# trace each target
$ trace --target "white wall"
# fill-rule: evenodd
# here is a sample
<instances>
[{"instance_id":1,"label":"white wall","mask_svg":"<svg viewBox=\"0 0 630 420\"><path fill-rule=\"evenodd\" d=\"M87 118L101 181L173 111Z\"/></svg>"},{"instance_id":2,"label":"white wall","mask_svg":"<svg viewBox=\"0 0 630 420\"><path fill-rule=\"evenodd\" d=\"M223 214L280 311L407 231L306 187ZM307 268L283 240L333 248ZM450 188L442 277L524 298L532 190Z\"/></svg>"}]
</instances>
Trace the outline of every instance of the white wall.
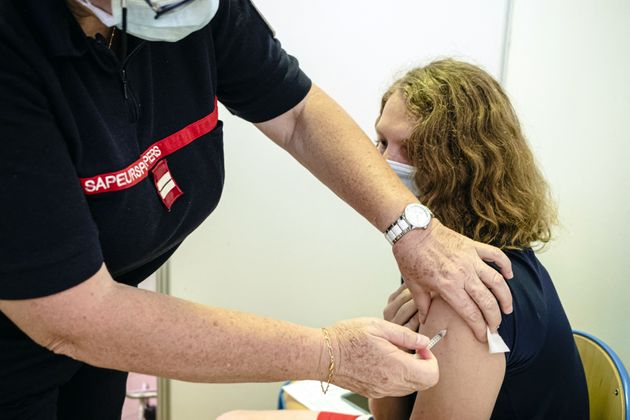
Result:
<instances>
[{"instance_id":1,"label":"white wall","mask_svg":"<svg viewBox=\"0 0 630 420\"><path fill-rule=\"evenodd\" d=\"M259 134L253 127L221 111L226 127L225 143L227 175L224 195L220 206L201 228L186 241L171 260L171 290L174 295L213 305L244 310L313 326L322 326L343 318L368 315L380 316L385 297L398 286L398 273L388 245L379 233L283 152ZM497 77L500 71L504 25L505 3L494 0L423 2L412 0L368 1L298 0L286 1L258 0L256 4L275 28L286 49L300 59L302 66L313 79L339 101L371 136L381 94L398 72L437 56L454 55L483 65ZM237 408L273 408L279 385L199 385L172 381L171 413L174 420L212 418L224 411Z\"/></svg>"},{"instance_id":2,"label":"white wall","mask_svg":"<svg viewBox=\"0 0 630 420\"><path fill-rule=\"evenodd\" d=\"M555 1L524 0L515 2L507 78L507 87L528 137L551 184L559 205L562 227L558 232L558 238L541 257L551 273L573 327L593 333L608 342L628 366L630 362L630 330L627 323L630 318L630 258L627 251L630 234L630 200L628 196L630 184L630 133L628 126L630 111L630 2L624 0L582 1L559 0Z\"/></svg>"}]
</instances>

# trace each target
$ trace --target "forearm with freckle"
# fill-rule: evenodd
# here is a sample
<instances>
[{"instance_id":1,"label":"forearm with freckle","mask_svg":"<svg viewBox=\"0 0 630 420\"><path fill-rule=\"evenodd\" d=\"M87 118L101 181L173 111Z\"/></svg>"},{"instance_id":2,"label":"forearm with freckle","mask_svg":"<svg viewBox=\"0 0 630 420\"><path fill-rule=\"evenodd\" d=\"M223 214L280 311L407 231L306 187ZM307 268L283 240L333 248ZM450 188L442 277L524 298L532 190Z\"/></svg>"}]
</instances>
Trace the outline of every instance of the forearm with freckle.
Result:
<instances>
[{"instance_id":1,"label":"forearm with freckle","mask_svg":"<svg viewBox=\"0 0 630 420\"><path fill-rule=\"evenodd\" d=\"M334 192L382 231L398 218L406 205L417 200L389 168L367 136L341 107L317 86L313 86L295 117L295 124L286 142L282 146Z\"/></svg>"},{"instance_id":2,"label":"forearm with freckle","mask_svg":"<svg viewBox=\"0 0 630 420\"><path fill-rule=\"evenodd\" d=\"M96 366L149 374L181 380L199 382L256 382L292 379L320 379L323 338L320 330L239 312L209 307L173 297L118 284L112 282L106 293L90 292L92 302L88 305L77 304L76 310L67 311L44 307L15 311L5 300L0 308L36 341L54 351Z\"/></svg>"},{"instance_id":3,"label":"forearm with freckle","mask_svg":"<svg viewBox=\"0 0 630 420\"><path fill-rule=\"evenodd\" d=\"M98 365L190 381L213 382L243 382L274 381L292 379L316 379L322 340L320 331L257 316L210 307L159 294L121 286L117 306L107 314L115 318L109 322L118 328L104 328L100 333L77 342L77 356L92 360Z\"/></svg>"}]
</instances>

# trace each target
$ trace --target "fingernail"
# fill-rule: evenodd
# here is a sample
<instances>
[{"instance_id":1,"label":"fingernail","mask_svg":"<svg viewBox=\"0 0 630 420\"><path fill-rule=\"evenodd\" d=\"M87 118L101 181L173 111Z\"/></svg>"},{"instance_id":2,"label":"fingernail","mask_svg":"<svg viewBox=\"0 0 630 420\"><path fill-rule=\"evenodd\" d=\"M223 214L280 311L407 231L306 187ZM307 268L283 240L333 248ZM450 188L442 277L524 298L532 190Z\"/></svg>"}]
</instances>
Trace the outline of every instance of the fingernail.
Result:
<instances>
[{"instance_id":1,"label":"fingernail","mask_svg":"<svg viewBox=\"0 0 630 420\"><path fill-rule=\"evenodd\" d=\"M510 306L506 311L505 313L507 314L511 314L513 311L513 306Z\"/></svg>"},{"instance_id":2,"label":"fingernail","mask_svg":"<svg viewBox=\"0 0 630 420\"><path fill-rule=\"evenodd\" d=\"M419 334L417 336L417 347L422 348L427 346L428 344L429 338Z\"/></svg>"}]
</instances>

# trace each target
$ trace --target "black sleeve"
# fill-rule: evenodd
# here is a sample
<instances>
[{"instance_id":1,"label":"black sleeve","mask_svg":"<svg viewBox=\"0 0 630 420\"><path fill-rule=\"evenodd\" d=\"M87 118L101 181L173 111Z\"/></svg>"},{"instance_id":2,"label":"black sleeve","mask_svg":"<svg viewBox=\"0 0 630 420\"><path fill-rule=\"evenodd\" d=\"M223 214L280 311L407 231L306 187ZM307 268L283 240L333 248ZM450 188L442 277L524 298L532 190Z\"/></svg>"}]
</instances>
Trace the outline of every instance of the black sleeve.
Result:
<instances>
[{"instance_id":1,"label":"black sleeve","mask_svg":"<svg viewBox=\"0 0 630 420\"><path fill-rule=\"evenodd\" d=\"M220 101L233 113L251 122L260 122L269 120L289 110L305 97L311 86L311 81L301 70L296 59L285 52L269 27L249 0L223 0L211 23L216 56L218 85L217 94Z\"/></svg>"},{"instance_id":2,"label":"black sleeve","mask_svg":"<svg viewBox=\"0 0 630 420\"><path fill-rule=\"evenodd\" d=\"M530 365L543 346L547 334L548 318L548 311L541 285L542 280L532 268L523 262L523 258L519 255L524 252L507 250L506 254L510 257L514 274L513 278L507 282L513 297L513 312L508 315L502 313L502 321L498 331L510 350L506 355L506 367L508 373L520 369L524 369Z\"/></svg>"},{"instance_id":3,"label":"black sleeve","mask_svg":"<svg viewBox=\"0 0 630 420\"><path fill-rule=\"evenodd\" d=\"M49 295L69 288L87 279L97 271L103 262L97 230L84 196L70 155L50 109L43 83L32 68L0 40L0 150L0 299L23 299Z\"/></svg>"}]
</instances>

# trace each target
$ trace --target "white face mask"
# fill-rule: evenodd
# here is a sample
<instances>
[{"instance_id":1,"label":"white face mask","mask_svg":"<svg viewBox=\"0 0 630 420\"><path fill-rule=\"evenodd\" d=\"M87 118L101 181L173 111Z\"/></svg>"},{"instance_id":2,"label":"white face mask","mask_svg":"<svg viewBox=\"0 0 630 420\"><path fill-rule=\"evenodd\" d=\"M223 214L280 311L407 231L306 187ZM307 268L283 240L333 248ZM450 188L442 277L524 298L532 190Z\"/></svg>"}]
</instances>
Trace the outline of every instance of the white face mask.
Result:
<instances>
[{"instance_id":1,"label":"white face mask","mask_svg":"<svg viewBox=\"0 0 630 420\"><path fill-rule=\"evenodd\" d=\"M417 197L419 196L419 192L414 180L416 170L413 166L390 160L386 160L389 165L394 171L398 176L405 186Z\"/></svg>"},{"instance_id":2,"label":"white face mask","mask_svg":"<svg viewBox=\"0 0 630 420\"><path fill-rule=\"evenodd\" d=\"M144 0L126 0L127 6L127 32L139 38L150 41L157 41L176 42L207 25L217 12L219 5L219 0L195 0L155 19L155 13ZM78 0L85 6L94 12L99 19L108 27L115 26L122 30L122 0L111 0L112 16L91 4L89 0Z\"/></svg>"}]
</instances>

